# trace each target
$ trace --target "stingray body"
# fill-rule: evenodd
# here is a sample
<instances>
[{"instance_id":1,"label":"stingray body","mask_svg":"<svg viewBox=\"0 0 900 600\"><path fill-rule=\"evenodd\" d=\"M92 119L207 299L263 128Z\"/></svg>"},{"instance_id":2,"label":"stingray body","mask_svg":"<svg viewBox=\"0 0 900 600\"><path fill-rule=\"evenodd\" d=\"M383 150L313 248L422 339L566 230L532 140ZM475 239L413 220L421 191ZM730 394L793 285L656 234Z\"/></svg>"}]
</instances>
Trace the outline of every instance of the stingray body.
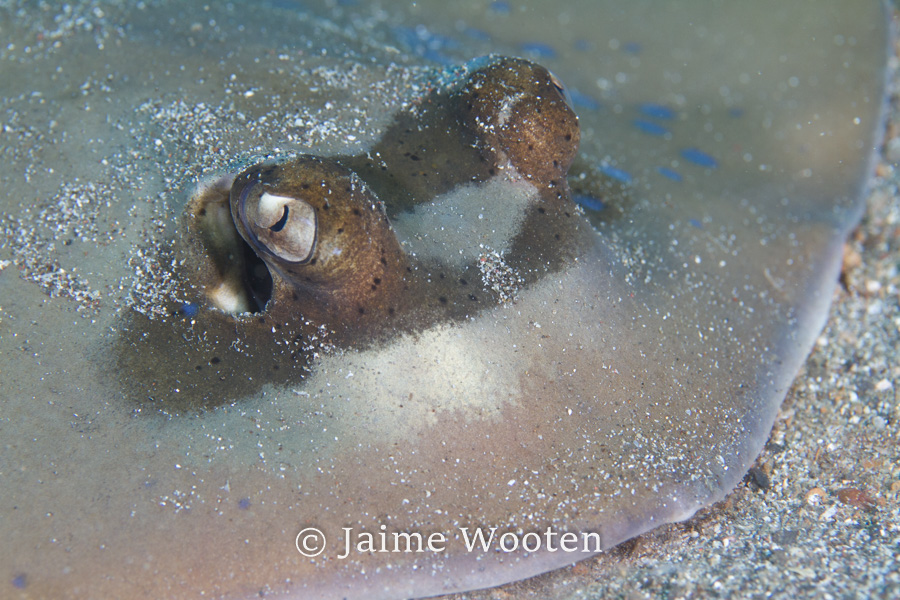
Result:
<instances>
[{"instance_id":1,"label":"stingray body","mask_svg":"<svg viewBox=\"0 0 900 600\"><path fill-rule=\"evenodd\" d=\"M161 2L136 5L76 3L57 16L40 7L3 7L3 62L5 255L2 269L0 451L0 595L16 597L248 597L257 596L406 598L498 585L571 563L663 523L686 518L731 490L761 448L783 396L824 320L844 238L857 219L882 108L886 29L880 3L755 3L633 2L625 8L593 2L509 12L507 4L452 6L470 19L447 31L451 7L421 1L413 13L333 6L318 15L289 3L208 7ZM554 71L518 59L468 59L493 51L526 53Z\"/></svg>"}]
</instances>

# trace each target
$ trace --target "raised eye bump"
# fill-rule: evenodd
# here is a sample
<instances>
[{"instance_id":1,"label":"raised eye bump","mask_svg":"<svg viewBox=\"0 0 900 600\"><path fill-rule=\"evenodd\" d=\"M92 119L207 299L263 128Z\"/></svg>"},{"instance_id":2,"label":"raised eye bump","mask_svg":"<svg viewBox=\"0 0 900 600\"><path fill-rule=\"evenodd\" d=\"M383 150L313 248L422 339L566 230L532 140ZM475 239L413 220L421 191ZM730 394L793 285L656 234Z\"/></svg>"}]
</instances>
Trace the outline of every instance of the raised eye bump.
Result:
<instances>
[{"instance_id":1,"label":"raised eye bump","mask_svg":"<svg viewBox=\"0 0 900 600\"><path fill-rule=\"evenodd\" d=\"M231 211L239 234L263 261L274 279L304 300L298 303L306 317L315 317L324 322L348 316L342 313L367 314L365 308L389 303L388 297L396 291L405 256L375 194L351 171L335 161L308 156L300 156L280 163L255 165L238 175L231 190ZM383 283L374 289L371 283L373 276Z\"/></svg>"},{"instance_id":2,"label":"raised eye bump","mask_svg":"<svg viewBox=\"0 0 900 600\"><path fill-rule=\"evenodd\" d=\"M573 109L571 100L563 83L544 67L523 59L503 58L475 70L457 93L457 105L461 121L473 134L483 157L500 170L509 164L523 177L539 187L550 187L565 175L577 151L580 135L577 117Z\"/></svg>"}]
</instances>

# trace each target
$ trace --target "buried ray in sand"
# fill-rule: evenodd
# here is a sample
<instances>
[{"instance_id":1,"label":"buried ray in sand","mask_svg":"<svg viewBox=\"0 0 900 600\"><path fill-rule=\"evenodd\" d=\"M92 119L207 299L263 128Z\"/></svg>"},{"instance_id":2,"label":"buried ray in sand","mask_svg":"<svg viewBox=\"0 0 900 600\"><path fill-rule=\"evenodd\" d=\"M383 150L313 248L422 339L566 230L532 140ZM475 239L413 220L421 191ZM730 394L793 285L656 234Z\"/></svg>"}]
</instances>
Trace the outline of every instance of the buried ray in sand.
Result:
<instances>
[{"instance_id":1,"label":"buried ray in sand","mask_svg":"<svg viewBox=\"0 0 900 600\"><path fill-rule=\"evenodd\" d=\"M3 594L30 597L247 597L269 592L311 597L409 598L495 585L565 565L666 522L685 518L729 492L759 452L777 409L825 317L845 235L855 223L881 116L887 39L880 4L786 7L774 2L700 7L691 2L574 3L544 15L503 3L462 5L463 22L438 3L423 2L410 14L337 4L317 15L286 2L204 8L156 2L134 8L85 1L61 12L3 7L2 25L12 40L0 53L4 90L4 230L0 344Z\"/></svg>"}]
</instances>

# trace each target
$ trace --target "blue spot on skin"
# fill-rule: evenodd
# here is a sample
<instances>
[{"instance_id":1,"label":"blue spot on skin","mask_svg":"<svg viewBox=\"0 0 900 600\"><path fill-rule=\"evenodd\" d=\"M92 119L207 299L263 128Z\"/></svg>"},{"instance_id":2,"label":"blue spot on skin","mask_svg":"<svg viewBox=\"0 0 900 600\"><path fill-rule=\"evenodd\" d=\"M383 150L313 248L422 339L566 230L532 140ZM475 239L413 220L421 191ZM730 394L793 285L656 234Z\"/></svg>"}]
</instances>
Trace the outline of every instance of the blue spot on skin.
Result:
<instances>
[{"instance_id":1,"label":"blue spot on skin","mask_svg":"<svg viewBox=\"0 0 900 600\"><path fill-rule=\"evenodd\" d=\"M631 174L621 169L607 165L600 165L600 171L606 175L612 178L629 184L632 180Z\"/></svg>"},{"instance_id":2,"label":"blue spot on skin","mask_svg":"<svg viewBox=\"0 0 900 600\"><path fill-rule=\"evenodd\" d=\"M185 303L179 308L182 314L188 317L192 317L196 316L199 311L199 305L195 303Z\"/></svg>"},{"instance_id":3,"label":"blue spot on skin","mask_svg":"<svg viewBox=\"0 0 900 600\"><path fill-rule=\"evenodd\" d=\"M247 510L250 507L251 503L249 498L241 498L238 503L238 507L243 510Z\"/></svg>"},{"instance_id":4,"label":"blue spot on skin","mask_svg":"<svg viewBox=\"0 0 900 600\"><path fill-rule=\"evenodd\" d=\"M569 90L569 95L573 103L576 107L584 108L590 110L598 110L600 107L600 103L591 96L570 88Z\"/></svg>"},{"instance_id":5,"label":"blue spot on skin","mask_svg":"<svg viewBox=\"0 0 900 600\"><path fill-rule=\"evenodd\" d=\"M711 168L715 168L718 166L718 162L711 156L695 148L688 148L681 151L681 156L690 162L702 167Z\"/></svg>"},{"instance_id":6,"label":"blue spot on skin","mask_svg":"<svg viewBox=\"0 0 900 600\"><path fill-rule=\"evenodd\" d=\"M441 65L450 65L456 63L453 59L437 50L427 49L419 53L423 58Z\"/></svg>"},{"instance_id":7,"label":"blue spot on skin","mask_svg":"<svg viewBox=\"0 0 900 600\"><path fill-rule=\"evenodd\" d=\"M681 182L683 178L679 173L671 169L664 167L658 167L657 172L669 179L677 182Z\"/></svg>"},{"instance_id":8,"label":"blue spot on skin","mask_svg":"<svg viewBox=\"0 0 900 600\"><path fill-rule=\"evenodd\" d=\"M738 118L743 116L744 112L745 111L741 108L733 108L729 110L729 115L733 118Z\"/></svg>"},{"instance_id":9,"label":"blue spot on skin","mask_svg":"<svg viewBox=\"0 0 900 600\"><path fill-rule=\"evenodd\" d=\"M673 110L665 106L651 103L647 103L640 105L639 109L642 114L648 117L665 120L670 120L674 118L675 114Z\"/></svg>"},{"instance_id":10,"label":"blue spot on skin","mask_svg":"<svg viewBox=\"0 0 900 600\"><path fill-rule=\"evenodd\" d=\"M492 2L490 6L490 10L496 13L506 15L510 14L511 10L509 3L505 1L501 0L497 0Z\"/></svg>"},{"instance_id":11,"label":"blue spot on skin","mask_svg":"<svg viewBox=\"0 0 900 600\"><path fill-rule=\"evenodd\" d=\"M557 53L555 49L549 45L539 42L528 42L520 44L520 49L524 52L535 55L540 58L545 59L551 59L556 57Z\"/></svg>"},{"instance_id":12,"label":"blue spot on skin","mask_svg":"<svg viewBox=\"0 0 900 600\"><path fill-rule=\"evenodd\" d=\"M397 26L392 29L392 32L397 41L409 47L414 47L419 41L418 37L414 28L403 26Z\"/></svg>"},{"instance_id":13,"label":"blue spot on skin","mask_svg":"<svg viewBox=\"0 0 900 600\"><path fill-rule=\"evenodd\" d=\"M453 38L446 36L430 32L424 25L416 26L416 32L420 39L428 44L430 48L439 49L459 49L461 46L460 42Z\"/></svg>"},{"instance_id":14,"label":"blue spot on skin","mask_svg":"<svg viewBox=\"0 0 900 600\"><path fill-rule=\"evenodd\" d=\"M605 203L600 199L585 195L576 195L573 195L574 202L589 210L596 211L603 211L606 207Z\"/></svg>"},{"instance_id":15,"label":"blue spot on skin","mask_svg":"<svg viewBox=\"0 0 900 600\"><path fill-rule=\"evenodd\" d=\"M483 30L477 28L466 26L463 31L465 35L466 35L470 38L478 41L487 42L491 41L491 37L490 34Z\"/></svg>"},{"instance_id":16,"label":"blue spot on skin","mask_svg":"<svg viewBox=\"0 0 900 600\"><path fill-rule=\"evenodd\" d=\"M460 48L460 43L452 38L430 32L424 25L419 25L414 28L402 26L393 27L392 31L398 42L406 47L412 52L434 62L445 65L453 63L453 60L444 53L445 50L454 50Z\"/></svg>"},{"instance_id":17,"label":"blue spot on skin","mask_svg":"<svg viewBox=\"0 0 900 600\"><path fill-rule=\"evenodd\" d=\"M574 46L575 50L587 52L594 50L594 44L588 40L580 39L575 41Z\"/></svg>"},{"instance_id":18,"label":"blue spot on skin","mask_svg":"<svg viewBox=\"0 0 900 600\"><path fill-rule=\"evenodd\" d=\"M691 219L690 218L689 223L696 228L701 229L703 228L702 223L696 219Z\"/></svg>"},{"instance_id":19,"label":"blue spot on skin","mask_svg":"<svg viewBox=\"0 0 900 600\"><path fill-rule=\"evenodd\" d=\"M626 42L622 47L625 52L629 54L636 55L640 54L642 50L642 46L636 42Z\"/></svg>"},{"instance_id":20,"label":"blue spot on skin","mask_svg":"<svg viewBox=\"0 0 900 600\"><path fill-rule=\"evenodd\" d=\"M20 574L15 576L12 580L12 584L15 588L20 589L24 589L27 585L27 580L25 574Z\"/></svg>"},{"instance_id":21,"label":"blue spot on skin","mask_svg":"<svg viewBox=\"0 0 900 600\"><path fill-rule=\"evenodd\" d=\"M639 119L633 121L633 125L639 130L644 133L657 136L662 136L669 132L667 129L656 123Z\"/></svg>"}]
</instances>

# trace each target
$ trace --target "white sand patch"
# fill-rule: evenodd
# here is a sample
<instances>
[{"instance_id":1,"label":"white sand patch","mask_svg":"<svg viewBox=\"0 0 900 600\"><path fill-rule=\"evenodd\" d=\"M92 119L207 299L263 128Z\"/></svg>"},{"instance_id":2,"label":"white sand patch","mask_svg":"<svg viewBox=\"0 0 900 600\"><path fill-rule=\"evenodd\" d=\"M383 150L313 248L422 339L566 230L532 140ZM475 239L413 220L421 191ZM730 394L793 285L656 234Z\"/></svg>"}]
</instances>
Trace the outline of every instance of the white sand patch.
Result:
<instances>
[{"instance_id":1,"label":"white sand patch","mask_svg":"<svg viewBox=\"0 0 900 600\"><path fill-rule=\"evenodd\" d=\"M418 206L413 213L404 214L393 223L397 236L406 251L422 260L435 259L461 266L474 262L486 247L504 253L519 230L527 207L538 199L536 188L526 182L498 176L484 183L464 185L427 203Z\"/></svg>"}]
</instances>

